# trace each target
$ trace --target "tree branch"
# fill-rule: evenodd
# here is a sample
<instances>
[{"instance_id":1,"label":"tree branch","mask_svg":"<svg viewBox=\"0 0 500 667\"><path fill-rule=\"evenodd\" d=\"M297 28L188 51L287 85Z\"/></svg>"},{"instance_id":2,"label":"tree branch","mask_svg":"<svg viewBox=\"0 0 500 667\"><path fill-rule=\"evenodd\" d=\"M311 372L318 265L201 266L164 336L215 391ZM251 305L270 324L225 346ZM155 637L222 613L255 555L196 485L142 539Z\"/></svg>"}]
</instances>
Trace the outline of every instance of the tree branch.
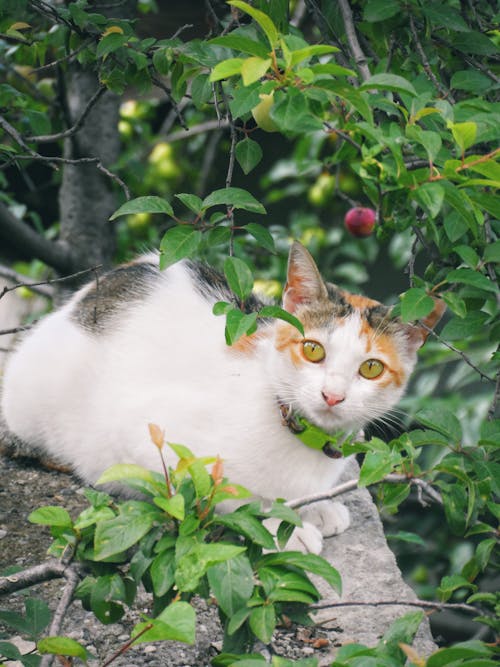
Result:
<instances>
[{"instance_id":1,"label":"tree branch","mask_svg":"<svg viewBox=\"0 0 500 667\"><path fill-rule=\"evenodd\" d=\"M0 277L10 281L15 284L8 288L5 286L0 294L0 300L4 294L12 290L22 286L29 287L31 291L49 299L53 297L53 291L50 287L46 286L47 282L27 284L26 277L22 275L10 268L0 265Z\"/></svg>"},{"instance_id":2,"label":"tree branch","mask_svg":"<svg viewBox=\"0 0 500 667\"><path fill-rule=\"evenodd\" d=\"M354 23L351 9L348 0L337 0L341 11L346 33L346 37L348 42L351 53L361 75L361 78L365 81L370 78L371 74L367 62L367 58L362 50L354 27Z\"/></svg>"},{"instance_id":3,"label":"tree branch","mask_svg":"<svg viewBox=\"0 0 500 667\"><path fill-rule=\"evenodd\" d=\"M311 609L316 611L338 607L359 606L407 606L424 608L438 610L436 611L449 610L462 611L471 614L477 615L480 611L473 606L461 603L444 603L416 600L411 601L393 600L381 601L356 601L334 602L328 602L311 605Z\"/></svg>"},{"instance_id":4,"label":"tree branch","mask_svg":"<svg viewBox=\"0 0 500 667\"><path fill-rule=\"evenodd\" d=\"M69 566L55 559L51 559L45 563L30 567L18 573L2 576L0 576L0 595L7 595L31 586L54 579L66 577L69 569L74 569L74 566Z\"/></svg>"},{"instance_id":5,"label":"tree branch","mask_svg":"<svg viewBox=\"0 0 500 667\"><path fill-rule=\"evenodd\" d=\"M70 252L57 242L47 240L36 232L23 221L13 215L3 202L0 202L0 239L5 247L9 247L18 252L21 257L38 258L62 274L71 272L75 268Z\"/></svg>"},{"instance_id":6,"label":"tree branch","mask_svg":"<svg viewBox=\"0 0 500 667\"><path fill-rule=\"evenodd\" d=\"M48 143L73 136L80 128L83 124L90 111L106 90L105 86L101 85L89 100L82 113L73 126L64 131L50 135L43 135L27 137L25 141L40 143Z\"/></svg>"}]
</instances>

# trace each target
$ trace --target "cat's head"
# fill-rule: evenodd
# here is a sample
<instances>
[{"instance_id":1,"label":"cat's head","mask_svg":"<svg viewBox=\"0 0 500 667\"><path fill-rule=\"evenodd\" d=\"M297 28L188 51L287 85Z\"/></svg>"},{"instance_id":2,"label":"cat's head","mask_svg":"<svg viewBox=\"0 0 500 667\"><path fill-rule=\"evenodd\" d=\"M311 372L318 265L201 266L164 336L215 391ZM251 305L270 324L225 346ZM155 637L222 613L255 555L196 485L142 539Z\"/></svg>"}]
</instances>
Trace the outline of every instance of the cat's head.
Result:
<instances>
[{"instance_id":1,"label":"cat's head","mask_svg":"<svg viewBox=\"0 0 500 667\"><path fill-rule=\"evenodd\" d=\"M395 405L403 393L416 361L418 348L424 343L429 331L439 320L445 308L443 302L436 299L435 309L419 324L406 324L391 316L390 308L370 299L349 293L323 280L309 252L297 241L291 248L288 265L287 283L284 290L283 307L302 322L305 333L304 338L296 328L282 321L275 323L274 352L271 361L274 390L279 400L290 405L292 409L327 431L342 430L356 430L387 412Z\"/></svg>"}]
</instances>

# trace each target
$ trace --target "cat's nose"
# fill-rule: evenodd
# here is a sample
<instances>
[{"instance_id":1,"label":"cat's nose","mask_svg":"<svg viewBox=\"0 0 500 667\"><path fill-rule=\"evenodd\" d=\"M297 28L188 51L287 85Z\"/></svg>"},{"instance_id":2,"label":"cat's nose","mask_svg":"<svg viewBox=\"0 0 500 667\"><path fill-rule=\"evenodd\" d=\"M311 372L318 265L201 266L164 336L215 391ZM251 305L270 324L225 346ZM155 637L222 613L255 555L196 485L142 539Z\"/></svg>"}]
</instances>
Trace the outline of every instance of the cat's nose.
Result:
<instances>
[{"instance_id":1,"label":"cat's nose","mask_svg":"<svg viewBox=\"0 0 500 667\"><path fill-rule=\"evenodd\" d=\"M340 394L328 393L323 391L322 394L323 398L329 407L334 406L344 401L345 400L345 396Z\"/></svg>"}]
</instances>

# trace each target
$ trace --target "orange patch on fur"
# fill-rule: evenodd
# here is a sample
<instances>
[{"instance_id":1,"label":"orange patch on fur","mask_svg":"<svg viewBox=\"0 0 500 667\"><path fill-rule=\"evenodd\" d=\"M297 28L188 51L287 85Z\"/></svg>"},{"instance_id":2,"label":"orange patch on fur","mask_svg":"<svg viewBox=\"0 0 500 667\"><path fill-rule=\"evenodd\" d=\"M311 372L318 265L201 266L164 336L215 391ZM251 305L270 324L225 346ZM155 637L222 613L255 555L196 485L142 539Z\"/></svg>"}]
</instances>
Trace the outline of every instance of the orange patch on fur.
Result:
<instances>
[{"instance_id":1,"label":"orange patch on fur","mask_svg":"<svg viewBox=\"0 0 500 667\"><path fill-rule=\"evenodd\" d=\"M388 373L381 376L380 384L384 387L389 385L391 381L398 387L402 385L404 380L404 372L398 360L399 356L393 341L390 336L383 334L376 335L376 346L383 354L385 358L389 360L389 363L385 365Z\"/></svg>"},{"instance_id":2,"label":"orange patch on fur","mask_svg":"<svg viewBox=\"0 0 500 667\"><path fill-rule=\"evenodd\" d=\"M296 328L290 325L281 323L276 327L275 346L280 353L288 349L292 362L297 366L304 362L299 344L303 340Z\"/></svg>"},{"instance_id":3,"label":"orange patch on fur","mask_svg":"<svg viewBox=\"0 0 500 667\"><path fill-rule=\"evenodd\" d=\"M230 346L231 350L247 355L251 355L254 351L257 343L268 335L265 331L258 331L252 334L240 337L234 344Z\"/></svg>"},{"instance_id":4,"label":"orange patch on fur","mask_svg":"<svg viewBox=\"0 0 500 667\"><path fill-rule=\"evenodd\" d=\"M365 308L369 308L380 305L379 302L360 295L351 294L347 292L342 292L342 295L347 302L352 306L357 309L361 310Z\"/></svg>"},{"instance_id":5,"label":"orange patch on fur","mask_svg":"<svg viewBox=\"0 0 500 667\"><path fill-rule=\"evenodd\" d=\"M383 388L393 383L398 387L402 385L405 377L403 369L399 362L399 355L393 340L390 336L383 333L376 333L366 320L362 319L360 329L360 337L364 337L366 341L366 354L373 353L374 358L377 358L379 352L383 356L385 369L381 376L375 379Z\"/></svg>"}]
</instances>

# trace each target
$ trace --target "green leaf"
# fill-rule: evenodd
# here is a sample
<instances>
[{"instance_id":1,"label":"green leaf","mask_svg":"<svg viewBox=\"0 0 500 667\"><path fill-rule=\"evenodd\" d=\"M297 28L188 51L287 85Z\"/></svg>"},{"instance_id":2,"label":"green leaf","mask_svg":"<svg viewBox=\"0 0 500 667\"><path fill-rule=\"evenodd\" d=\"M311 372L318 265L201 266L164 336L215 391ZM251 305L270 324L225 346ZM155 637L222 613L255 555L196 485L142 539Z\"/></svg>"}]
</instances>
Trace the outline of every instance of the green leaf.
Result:
<instances>
[{"instance_id":1,"label":"green leaf","mask_svg":"<svg viewBox=\"0 0 500 667\"><path fill-rule=\"evenodd\" d=\"M241 74L244 86L248 86L263 78L269 69L273 61L269 58L263 59L257 56L251 56L245 60L241 68Z\"/></svg>"},{"instance_id":2,"label":"green leaf","mask_svg":"<svg viewBox=\"0 0 500 667\"><path fill-rule=\"evenodd\" d=\"M157 196L143 196L130 200L117 209L109 219L113 220L120 216L125 215L139 213L163 213L173 217L173 210L169 202L162 198Z\"/></svg>"},{"instance_id":3,"label":"green leaf","mask_svg":"<svg viewBox=\"0 0 500 667\"><path fill-rule=\"evenodd\" d=\"M451 40L453 46L457 49L467 54L488 55L497 55L498 49L494 42L491 40L484 34L478 31L471 31L454 34Z\"/></svg>"},{"instance_id":4,"label":"green leaf","mask_svg":"<svg viewBox=\"0 0 500 667\"><path fill-rule=\"evenodd\" d=\"M209 584L213 594L217 600L218 605L226 615L230 618L240 609L245 606L252 594L254 586L253 577L253 571L247 556L241 554L233 558L214 565L208 569L207 574Z\"/></svg>"},{"instance_id":5,"label":"green leaf","mask_svg":"<svg viewBox=\"0 0 500 667\"><path fill-rule=\"evenodd\" d=\"M102 38L99 42L96 49L96 54L97 58L101 58L117 50L123 46L128 42L129 38L127 35L116 32L107 35Z\"/></svg>"},{"instance_id":6,"label":"green leaf","mask_svg":"<svg viewBox=\"0 0 500 667\"><path fill-rule=\"evenodd\" d=\"M210 40L208 44L214 44L226 47L238 51L262 58L267 58L269 49L260 42L255 41L238 33L237 30L227 34Z\"/></svg>"},{"instance_id":7,"label":"green leaf","mask_svg":"<svg viewBox=\"0 0 500 667\"><path fill-rule=\"evenodd\" d=\"M475 250L469 246L463 245L458 245L453 248L454 252L459 255L460 258L473 269L476 269L480 261L479 257Z\"/></svg>"},{"instance_id":8,"label":"green leaf","mask_svg":"<svg viewBox=\"0 0 500 667\"><path fill-rule=\"evenodd\" d=\"M312 131L322 129L323 125L322 121L314 116L309 109L306 96L299 90L292 88L285 94L276 94L274 103L270 112L271 119L276 123L280 130L294 132L303 132L307 130Z\"/></svg>"},{"instance_id":9,"label":"green leaf","mask_svg":"<svg viewBox=\"0 0 500 667\"><path fill-rule=\"evenodd\" d=\"M71 528L73 524L70 516L66 509L56 506L45 506L33 511L28 517L29 522L36 524Z\"/></svg>"},{"instance_id":10,"label":"green leaf","mask_svg":"<svg viewBox=\"0 0 500 667\"><path fill-rule=\"evenodd\" d=\"M182 521L185 517L185 502L182 494L176 494L169 498L157 497L153 499L155 504L174 518Z\"/></svg>"},{"instance_id":11,"label":"green leaf","mask_svg":"<svg viewBox=\"0 0 500 667\"><path fill-rule=\"evenodd\" d=\"M450 272L446 277L446 280L451 283L456 283L468 285L479 289L494 293L497 293L497 286L488 278L484 275L478 272L468 268L460 268Z\"/></svg>"},{"instance_id":12,"label":"green leaf","mask_svg":"<svg viewBox=\"0 0 500 667\"><path fill-rule=\"evenodd\" d=\"M252 609L249 618L249 624L250 628L256 637L265 644L270 644L276 625L276 612L273 604L266 604Z\"/></svg>"},{"instance_id":13,"label":"green leaf","mask_svg":"<svg viewBox=\"0 0 500 667\"><path fill-rule=\"evenodd\" d=\"M417 534L412 532L404 531L399 531L394 534L387 534L386 536L388 540L394 540L401 541L425 547L427 543Z\"/></svg>"},{"instance_id":14,"label":"green leaf","mask_svg":"<svg viewBox=\"0 0 500 667\"><path fill-rule=\"evenodd\" d=\"M341 579L338 571L334 568L323 558L314 554L303 554L299 552L289 551L263 555L258 564L258 567L265 566L281 565L295 567L317 575L323 578L336 592L340 594L342 588Z\"/></svg>"},{"instance_id":15,"label":"green leaf","mask_svg":"<svg viewBox=\"0 0 500 667\"><path fill-rule=\"evenodd\" d=\"M273 22L268 15L263 12L240 0L229 0L228 4L233 6L250 15L261 28L265 34L270 44L271 48L274 48L277 43L279 38L279 34L277 29Z\"/></svg>"},{"instance_id":16,"label":"green leaf","mask_svg":"<svg viewBox=\"0 0 500 667\"><path fill-rule=\"evenodd\" d=\"M401 319L405 322L412 322L420 319L428 315L434 309L434 300L428 295L424 289L420 288L410 288L401 296Z\"/></svg>"},{"instance_id":17,"label":"green leaf","mask_svg":"<svg viewBox=\"0 0 500 667\"><path fill-rule=\"evenodd\" d=\"M366 453L360 472L359 485L363 487L380 481L388 474L392 471L394 463L390 457L385 453L370 451Z\"/></svg>"},{"instance_id":18,"label":"green leaf","mask_svg":"<svg viewBox=\"0 0 500 667\"><path fill-rule=\"evenodd\" d=\"M29 625L31 634L35 636L39 635L47 626L50 622L51 618L50 610L46 602L38 598L27 598L25 601L26 621Z\"/></svg>"},{"instance_id":19,"label":"green leaf","mask_svg":"<svg viewBox=\"0 0 500 667\"><path fill-rule=\"evenodd\" d=\"M489 318L487 314L481 311L471 311L463 317L454 317L447 322L441 333L442 337L446 340L465 340L477 334L484 332L486 323Z\"/></svg>"},{"instance_id":20,"label":"green leaf","mask_svg":"<svg viewBox=\"0 0 500 667\"><path fill-rule=\"evenodd\" d=\"M257 213L265 214L266 211L263 205L259 202L246 190L236 187L229 187L214 191L203 200L203 208L206 209L213 206L222 205L230 206L235 209L241 209Z\"/></svg>"},{"instance_id":21,"label":"green leaf","mask_svg":"<svg viewBox=\"0 0 500 667\"><path fill-rule=\"evenodd\" d=\"M483 257L483 261L486 263L491 262L495 263L500 261L500 239L487 245L484 251Z\"/></svg>"},{"instance_id":22,"label":"green leaf","mask_svg":"<svg viewBox=\"0 0 500 667\"><path fill-rule=\"evenodd\" d=\"M175 577L175 553L173 549L167 549L156 556L152 562L149 571L154 592L157 597L161 597L167 593L172 587L174 585Z\"/></svg>"},{"instance_id":23,"label":"green leaf","mask_svg":"<svg viewBox=\"0 0 500 667\"><path fill-rule=\"evenodd\" d=\"M179 225L167 230L162 239L160 245L160 269L164 269L178 261L195 253L201 243L202 237L202 232L189 225Z\"/></svg>"},{"instance_id":24,"label":"green leaf","mask_svg":"<svg viewBox=\"0 0 500 667\"><path fill-rule=\"evenodd\" d=\"M256 323L257 319L257 313L244 314L241 310L235 308L226 314L226 322L225 335L227 345L232 345L240 338L245 335L250 335L256 331L257 327Z\"/></svg>"},{"instance_id":25,"label":"green leaf","mask_svg":"<svg viewBox=\"0 0 500 667\"><path fill-rule=\"evenodd\" d=\"M434 430L451 439L451 444L460 442L462 435L462 429L459 421L453 412L440 406L429 407L419 411L416 415L416 420L425 426Z\"/></svg>"},{"instance_id":26,"label":"green leaf","mask_svg":"<svg viewBox=\"0 0 500 667\"><path fill-rule=\"evenodd\" d=\"M290 65L293 67L304 60L309 59L315 56L324 55L340 51L337 47L324 44L317 44L315 45L311 45L291 52L291 60Z\"/></svg>"},{"instance_id":27,"label":"green leaf","mask_svg":"<svg viewBox=\"0 0 500 667\"><path fill-rule=\"evenodd\" d=\"M155 521L161 516L158 510L147 503L140 501L128 501L119 505L119 515L111 520L98 523L96 527L94 542L94 559L99 561L123 552L140 540L150 529Z\"/></svg>"},{"instance_id":28,"label":"green leaf","mask_svg":"<svg viewBox=\"0 0 500 667\"><path fill-rule=\"evenodd\" d=\"M448 600L454 591L464 588L468 588L474 590L478 588L462 576L455 574L456 575L446 576L442 578L438 591L439 596L442 601Z\"/></svg>"},{"instance_id":29,"label":"green leaf","mask_svg":"<svg viewBox=\"0 0 500 667\"><path fill-rule=\"evenodd\" d=\"M195 633L196 615L194 610L189 603L182 601L172 603L168 606L155 618L139 624L134 627L132 631L132 638L137 637L133 644L156 641L163 641L167 640L176 641L180 641L189 644L194 644L195 640ZM138 635L151 624L153 627L145 632L138 638Z\"/></svg>"},{"instance_id":30,"label":"green leaf","mask_svg":"<svg viewBox=\"0 0 500 667\"><path fill-rule=\"evenodd\" d=\"M245 58L231 58L218 63L213 69L209 78L210 82L214 82L231 77L237 74L241 74L242 67L245 61Z\"/></svg>"},{"instance_id":31,"label":"green leaf","mask_svg":"<svg viewBox=\"0 0 500 667\"><path fill-rule=\"evenodd\" d=\"M264 226L257 223L250 223L244 226L244 227L257 241L261 246L273 253L277 252L276 251L273 237L269 231Z\"/></svg>"},{"instance_id":32,"label":"green leaf","mask_svg":"<svg viewBox=\"0 0 500 667\"><path fill-rule=\"evenodd\" d=\"M200 197L193 194L187 193L179 193L174 196L179 199L185 206L198 215L202 212L203 208L203 203Z\"/></svg>"},{"instance_id":33,"label":"green leaf","mask_svg":"<svg viewBox=\"0 0 500 667\"><path fill-rule=\"evenodd\" d=\"M257 164L261 161L263 154L261 147L258 143L247 137L236 144L235 151L235 156L244 173L247 174L254 169Z\"/></svg>"},{"instance_id":34,"label":"green leaf","mask_svg":"<svg viewBox=\"0 0 500 667\"><path fill-rule=\"evenodd\" d=\"M400 93L404 93L416 97L417 93L412 84L406 79L397 75L386 73L380 73L372 76L361 84L360 90L368 90L375 89L388 90Z\"/></svg>"},{"instance_id":35,"label":"green leaf","mask_svg":"<svg viewBox=\"0 0 500 667\"><path fill-rule=\"evenodd\" d=\"M244 301L251 293L253 286L253 274L245 262L236 257L227 257L224 263L224 273L231 291L232 290L239 300Z\"/></svg>"},{"instance_id":36,"label":"green leaf","mask_svg":"<svg viewBox=\"0 0 500 667\"><path fill-rule=\"evenodd\" d=\"M445 193L444 189L439 183L425 183L416 188L413 194L415 198L433 220L436 216L440 213L444 199Z\"/></svg>"},{"instance_id":37,"label":"green leaf","mask_svg":"<svg viewBox=\"0 0 500 667\"><path fill-rule=\"evenodd\" d=\"M261 86L260 82L257 82L249 86L241 86L236 88L233 92L232 98L229 102L230 110L233 118L240 118L244 116L260 103Z\"/></svg>"},{"instance_id":38,"label":"green leaf","mask_svg":"<svg viewBox=\"0 0 500 667\"><path fill-rule=\"evenodd\" d=\"M452 89L462 90L479 95L481 95L488 91L491 86L491 79L487 76L478 71L471 69L454 72L451 78L450 85Z\"/></svg>"},{"instance_id":39,"label":"green leaf","mask_svg":"<svg viewBox=\"0 0 500 667\"><path fill-rule=\"evenodd\" d=\"M86 662L89 656L89 655L86 649L73 639L66 637L53 636L51 637L46 637L38 641L37 646L38 651L43 654L50 654L77 657Z\"/></svg>"},{"instance_id":40,"label":"green leaf","mask_svg":"<svg viewBox=\"0 0 500 667\"><path fill-rule=\"evenodd\" d=\"M368 22L372 23L386 20L396 15L401 12L401 5L399 0L368 0L364 9L363 15L363 19Z\"/></svg>"},{"instance_id":41,"label":"green leaf","mask_svg":"<svg viewBox=\"0 0 500 667\"><path fill-rule=\"evenodd\" d=\"M471 146L475 143L477 134L477 123L470 121L457 123L449 123L448 126L451 131L455 141L459 147L462 153L463 153Z\"/></svg>"},{"instance_id":42,"label":"green leaf","mask_svg":"<svg viewBox=\"0 0 500 667\"><path fill-rule=\"evenodd\" d=\"M302 323L293 315L287 311L278 306L270 305L268 306L264 306L258 313L259 317L267 317L279 319L285 321L293 326L304 336L304 329Z\"/></svg>"},{"instance_id":43,"label":"green leaf","mask_svg":"<svg viewBox=\"0 0 500 667\"><path fill-rule=\"evenodd\" d=\"M257 518L243 511L235 512L214 517L214 523L223 525L243 535L266 549L275 549L275 544L271 534Z\"/></svg>"}]
</instances>

